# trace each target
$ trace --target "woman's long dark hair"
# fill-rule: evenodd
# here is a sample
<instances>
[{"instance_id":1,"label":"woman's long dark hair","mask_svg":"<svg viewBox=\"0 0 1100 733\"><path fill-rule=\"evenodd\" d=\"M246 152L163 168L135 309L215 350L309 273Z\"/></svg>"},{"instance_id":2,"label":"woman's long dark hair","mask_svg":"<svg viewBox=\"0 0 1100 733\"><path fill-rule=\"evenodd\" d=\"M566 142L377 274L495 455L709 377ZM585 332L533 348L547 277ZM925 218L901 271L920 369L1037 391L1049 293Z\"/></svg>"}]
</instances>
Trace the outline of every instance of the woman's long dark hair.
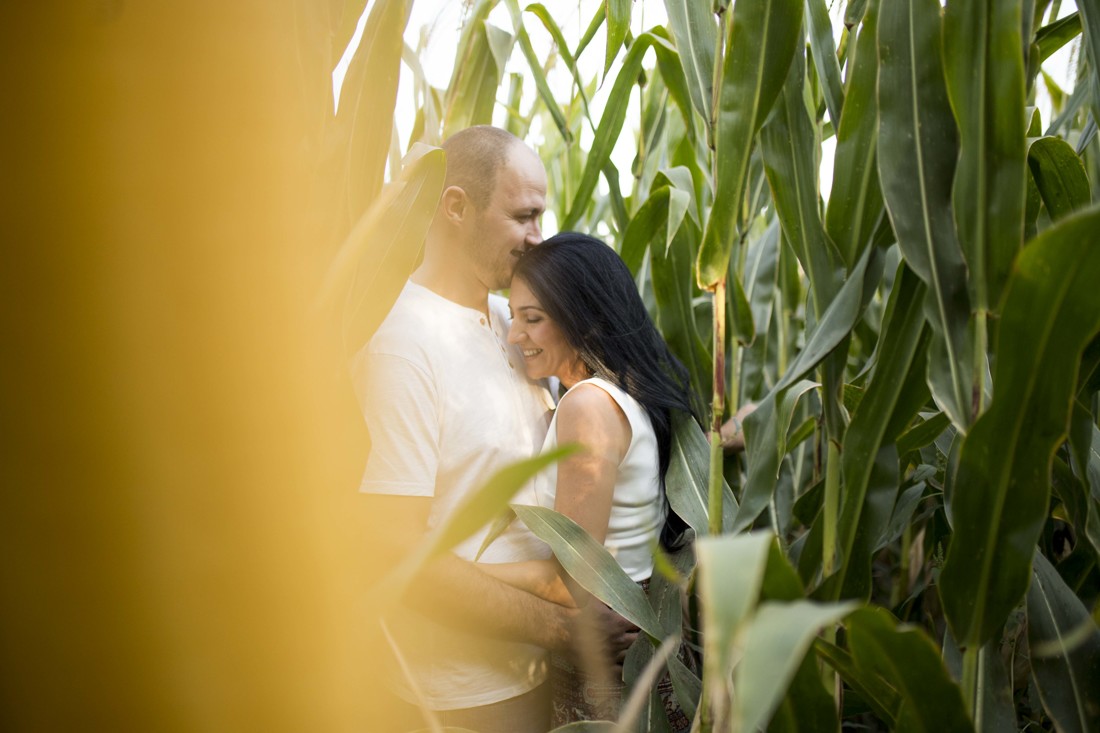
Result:
<instances>
[{"instance_id":1,"label":"woman's long dark hair","mask_svg":"<svg viewBox=\"0 0 1100 733\"><path fill-rule=\"evenodd\" d=\"M671 352L646 311L629 269L614 250L598 239L576 232L563 232L530 249L519 260L514 276L523 280L592 373L618 386L640 403L650 419L657 439L660 485L664 492L664 477L670 462L673 408L694 414L687 370ZM669 505L660 541L666 548L673 549L681 545L687 526Z\"/></svg>"}]
</instances>

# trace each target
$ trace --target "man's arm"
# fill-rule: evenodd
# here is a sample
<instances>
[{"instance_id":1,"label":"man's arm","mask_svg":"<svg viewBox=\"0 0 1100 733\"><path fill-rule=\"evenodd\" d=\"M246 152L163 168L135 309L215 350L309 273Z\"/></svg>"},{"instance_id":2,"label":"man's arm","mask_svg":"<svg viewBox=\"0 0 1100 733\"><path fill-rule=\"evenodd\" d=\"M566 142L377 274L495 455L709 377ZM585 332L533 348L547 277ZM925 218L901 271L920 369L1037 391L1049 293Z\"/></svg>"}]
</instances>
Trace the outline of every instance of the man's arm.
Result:
<instances>
[{"instance_id":1,"label":"man's arm","mask_svg":"<svg viewBox=\"0 0 1100 733\"><path fill-rule=\"evenodd\" d=\"M745 448L745 439L742 422L758 407L755 403L748 402L744 405L727 421L721 427L720 434L722 451L727 455L742 452Z\"/></svg>"},{"instance_id":2,"label":"man's arm","mask_svg":"<svg viewBox=\"0 0 1100 733\"><path fill-rule=\"evenodd\" d=\"M531 560L478 565L479 569L495 578L508 584L556 604L574 607L578 604L563 580L560 565L554 560Z\"/></svg>"},{"instance_id":3,"label":"man's arm","mask_svg":"<svg viewBox=\"0 0 1100 733\"><path fill-rule=\"evenodd\" d=\"M480 570L476 564L447 553L424 567L403 598L408 605L439 623L468 632L505 640L526 642L556 651L567 650L577 610L544 600L501 581ZM370 526L367 535L372 539L371 556L377 558L381 567L393 567L424 540L432 498L426 497L363 494L362 498Z\"/></svg>"}]
</instances>

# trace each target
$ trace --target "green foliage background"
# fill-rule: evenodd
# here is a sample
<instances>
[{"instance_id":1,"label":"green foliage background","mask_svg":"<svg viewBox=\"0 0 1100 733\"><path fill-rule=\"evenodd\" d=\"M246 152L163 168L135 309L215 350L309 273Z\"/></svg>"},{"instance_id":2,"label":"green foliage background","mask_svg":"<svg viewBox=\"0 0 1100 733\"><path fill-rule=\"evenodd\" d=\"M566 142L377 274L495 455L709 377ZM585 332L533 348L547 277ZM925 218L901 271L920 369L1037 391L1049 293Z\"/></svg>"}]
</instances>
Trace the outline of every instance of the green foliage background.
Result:
<instances>
[{"instance_id":1,"label":"green foliage background","mask_svg":"<svg viewBox=\"0 0 1100 733\"><path fill-rule=\"evenodd\" d=\"M705 666L701 680L667 662L701 730L838 730L843 722L902 730L1100 729L1100 427L1100 210L1097 206L1100 4L1087 0L1062 19L1058 2L1035 0L849 0L838 44L824 0L665 1L668 24L630 33L634 2L602 2L582 38L566 38L548 6L504 0L512 26L500 29L486 20L498 0L469 5L449 87L431 88L409 48L383 47L405 29L402 2L377 0L347 83L364 110L377 114L383 97L371 70L404 52L420 107L410 139L431 145L463 126L500 120L522 138L539 119L552 209L561 228L603 232L628 263L660 329L711 404L714 425L745 401L760 405L746 423L747 453L722 461L716 442L684 422L669 479L670 501L697 531L696 556L666 578L697 597ZM412 265L438 190L441 159L415 145L408 156L389 155L393 182L373 200L374 184L349 186L350 211L373 199L365 224L344 245L372 286L392 294ZM644 627L653 647L681 629L628 590L611 568L585 581L594 593ZM1059 90L1041 65L1053 52L1080 36L1082 47L1073 91ZM566 521L532 516L560 557L597 553ZM384 300L370 313L353 305L344 312L351 345L361 343L388 305ZM818 191L821 144L835 136L834 178L827 206ZM587 79L578 62L598 33L607 39L602 73ZM622 725L664 730L653 701L632 706ZM610 151L633 127L637 154L629 170L616 168ZM378 139L362 154L376 183L390 142ZM570 94L554 96L545 74L563 64L574 80ZM537 23L555 39L549 58L537 57L527 30ZM1055 119L1042 121L1033 101L1040 82L1050 89ZM600 84L611 90L597 119L588 102ZM524 75L504 73L513 55L529 65ZM639 99L640 119L625 125L631 98ZM626 676L639 675L647 656L639 652ZM538 92L524 107L526 83Z\"/></svg>"}]
</instances>

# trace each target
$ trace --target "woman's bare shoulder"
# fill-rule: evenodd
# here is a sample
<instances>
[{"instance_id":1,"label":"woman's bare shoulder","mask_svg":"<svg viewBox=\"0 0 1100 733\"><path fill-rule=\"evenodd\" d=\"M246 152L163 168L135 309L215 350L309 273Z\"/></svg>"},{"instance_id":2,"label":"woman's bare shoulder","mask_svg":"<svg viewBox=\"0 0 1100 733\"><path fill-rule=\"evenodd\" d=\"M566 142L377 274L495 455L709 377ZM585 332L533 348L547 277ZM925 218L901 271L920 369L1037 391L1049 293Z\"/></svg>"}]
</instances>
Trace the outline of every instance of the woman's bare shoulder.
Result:
<instances>
[{"instance_id":1,"label":"woman's bare shoulder","mask_svg":"<svg viewBox=\"0 0 1100 733\"><path fill-rule=\"evenodd\" d=\"M586 443L611 443L624 447L630 444L631 432L629 420L616 400L605 390L596 384L583 383L570 390L557 407L558 438L566 437Z\"/></svg>"}]
</instances>

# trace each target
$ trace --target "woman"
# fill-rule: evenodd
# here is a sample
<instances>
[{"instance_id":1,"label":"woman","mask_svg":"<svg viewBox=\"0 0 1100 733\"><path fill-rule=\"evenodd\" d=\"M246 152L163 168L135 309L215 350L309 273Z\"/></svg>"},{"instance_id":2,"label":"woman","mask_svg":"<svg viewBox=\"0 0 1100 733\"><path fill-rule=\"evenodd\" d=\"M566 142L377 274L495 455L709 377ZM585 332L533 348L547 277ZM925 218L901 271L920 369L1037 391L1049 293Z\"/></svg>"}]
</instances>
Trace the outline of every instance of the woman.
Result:
<instances>
[{"instance_id":1,"label":"woman","mask_svg":"<svg viewBox=\"0 0 1100 733\"><path fill-rule=\"evenodd\" d=\"M521 348L530 378L557 377L566 391L554 413L543 450L574 442L583 448L543 473L515 501L551 507L569 517L609 549L630 577L646 586L653 569L652 543L660 536L668 547L679 541L686 526L668 508L662 481L670 460L672 409L692 411L687 371L666 346L647 313L628 268L611 248L590 236L563 232L529 251L519 260L511 286L510 305L513 318L508 340ZM616 718L622 689L621 680L601 678L600 669L579 671L563 658L553 657L554 726L578 720ZM552 558L547 560L482 567L501 579L560 603L585 605L588 599ZM690 723L680 713L681 726Z\"/></svg>"}]
</instances>

